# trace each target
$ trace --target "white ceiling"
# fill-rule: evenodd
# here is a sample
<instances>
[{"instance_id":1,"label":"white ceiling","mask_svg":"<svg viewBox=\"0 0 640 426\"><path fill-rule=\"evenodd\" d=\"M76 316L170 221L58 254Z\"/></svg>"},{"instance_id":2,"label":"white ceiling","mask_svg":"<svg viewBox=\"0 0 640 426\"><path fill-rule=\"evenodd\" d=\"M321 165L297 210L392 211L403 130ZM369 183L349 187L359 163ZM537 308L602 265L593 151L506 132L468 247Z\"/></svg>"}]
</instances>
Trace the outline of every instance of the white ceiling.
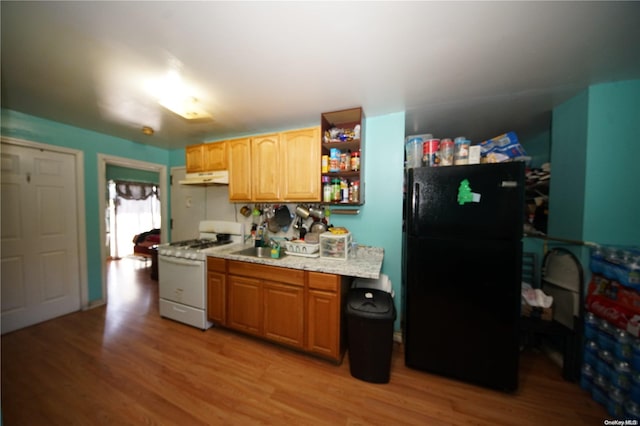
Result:
<instances>
[{"instance_id":1,"label":"white ceiling","mask_svg":"<svg viewBox=\"0 0 640 426\"><path fill-rule=\"evenodd\" d=\"M168 148L182 148L188 144L246 134L319 124L320 113L362 105L367 118L406 110L406 134L432 133L437 137L466 136L477 142L512 129L524 136L548 128L552 108L594 83L640 78L640 2L178 2L0 2L1 23L2 107L143 143ZM145 79L161 77L177 60L185 81L202 91L199 100L214 116L214 122L191 124L163 109L143 89ZM157 132L152 136L143 136L141 126L152 126Z\"/></svg>"}]
</instances>

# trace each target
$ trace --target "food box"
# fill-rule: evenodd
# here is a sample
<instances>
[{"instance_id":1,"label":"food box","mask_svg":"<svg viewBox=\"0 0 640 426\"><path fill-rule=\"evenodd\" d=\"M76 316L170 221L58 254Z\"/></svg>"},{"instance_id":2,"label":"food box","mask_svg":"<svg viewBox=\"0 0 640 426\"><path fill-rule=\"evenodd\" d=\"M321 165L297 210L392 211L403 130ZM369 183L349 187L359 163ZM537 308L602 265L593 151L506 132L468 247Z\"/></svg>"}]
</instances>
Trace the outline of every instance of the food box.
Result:
<instances>
[{"instance_id":1,"label":"food box","mask_svg":"<svg viewBox=\"0 0 640 426\"><path fill-rule=\"evenodd\" d=\"M334 234L328 231L320 234L320 257L325 258L339 260L348 260L351 254L352 246L352 236L350 232L339 234Z\"/></svg>"}]
</instances>

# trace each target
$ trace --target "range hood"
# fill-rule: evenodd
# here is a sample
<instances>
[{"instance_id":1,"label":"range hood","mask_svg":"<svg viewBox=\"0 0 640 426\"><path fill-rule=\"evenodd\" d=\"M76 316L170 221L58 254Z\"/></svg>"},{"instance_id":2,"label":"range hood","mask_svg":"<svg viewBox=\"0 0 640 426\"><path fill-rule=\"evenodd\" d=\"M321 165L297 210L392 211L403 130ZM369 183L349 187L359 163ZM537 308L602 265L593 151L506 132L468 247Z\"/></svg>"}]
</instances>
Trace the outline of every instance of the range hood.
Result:
<instances>
[{"instance_id":1,"label":"range hood","mask_svg":"<svg viewBox=\"0 0 640 426\"><path fill-rule=\"evenodd\" d=\"M215 171L195 173L187 173L184 180L179 181L180 184L187 185L208 185L213 184L228 185L229 181L229 175L227 169L222 171Z\"/></svg>"}]
</instances>

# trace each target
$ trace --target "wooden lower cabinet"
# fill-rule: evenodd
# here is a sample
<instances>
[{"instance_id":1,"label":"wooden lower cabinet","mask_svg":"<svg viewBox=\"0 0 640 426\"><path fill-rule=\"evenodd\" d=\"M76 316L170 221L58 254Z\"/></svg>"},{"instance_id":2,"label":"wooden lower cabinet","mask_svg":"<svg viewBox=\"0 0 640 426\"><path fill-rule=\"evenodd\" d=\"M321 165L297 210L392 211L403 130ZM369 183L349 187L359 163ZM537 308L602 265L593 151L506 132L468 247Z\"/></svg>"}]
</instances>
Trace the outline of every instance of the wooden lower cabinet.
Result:
<instances>
[{"instance_id":1,"label":"wooden lower cabinet","mask_svg":"<svg viewBox=\"0 0 640 426\"><path fill-rule=\"evenodd\" d=\"M207 315L209 320L219 325L225 325L226 321L226 261L223 259L209 257L207 261Z\"/></svg>"},{"instance_id":2,"label":"wooden lower cabinet","mask_svg":"<svg viewBox=\"0 0 640 426\"><path fill-rule=\"evenodd\" d=\"M345 348L345 324L343 316L343 306L348 288L348 278L339 275L314 272L308 272L307 321L306 320L307 333L306 350L338 362L342 360Z\"/></svg>"},{"instance_id":3,"label":"wooden lower cabinet","mask_svg":"<svg viewBox=\"0 0 640 426\"><path fill-rule=\"evenodd\" d=\"M290 285L271 282L265 282L263 285L263 316L264 336L270 340L279 342L302 349L304 346L304 288Z\"/></svg>"},{"instance_id":4,"label":"wooden lower cabinet","mask_svg":"<svg viewBox=\"0 0 640 426\"><path fill-rule=\"evenodd\" d=\"M217 304L218 296L212 296L222 282L226 290L226 304L223 316L227 318L223 321L214 320L217 314L209 312L210 319L232 329L247 333L340 363L343 357L345 346L344 322L342 318L343 305L348 287L348 278L339 275L290 269L237 261L228 260L225 279L221 281L217 271L208 270L209 278L210 297L209 309L220 310Z\"/></svg>"},{"instance_id":5,"label":"wooden lower cabinet","mask_svg":"<svg viewBox=\"0 0 640 426\"><path fill-rule=\"evenodd\" d=\"M239 277L230 275L227 278L228 285L227 290L228 295L227 316L227 326L237 330L257 335L262 335L262 300L261 281L253 278Z\"/></svg>"},{"instance_id":6,"label":"wooden lower cabinet","mask_svg":"<svg viewBox=\"0 0 640 426\"><path fill-rule=\"evenodd\" d=\"M340 348L339 325L339 313L340 309L338 297L335 293L313 290L309 290L308 299L307 328L308 332L307 349L311 352L331 358L338 358Z\"/></svg>"}]
</instances>

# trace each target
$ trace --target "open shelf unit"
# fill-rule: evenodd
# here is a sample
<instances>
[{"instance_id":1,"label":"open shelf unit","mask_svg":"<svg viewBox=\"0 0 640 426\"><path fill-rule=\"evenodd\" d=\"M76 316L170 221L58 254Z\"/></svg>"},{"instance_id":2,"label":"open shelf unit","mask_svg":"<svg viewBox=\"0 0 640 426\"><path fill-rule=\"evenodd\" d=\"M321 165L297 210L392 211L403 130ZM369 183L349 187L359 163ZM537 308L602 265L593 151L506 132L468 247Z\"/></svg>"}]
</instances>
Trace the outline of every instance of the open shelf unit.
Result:
<instances>
[{"instance_id":1,"label":"open shelf unit","mask_svg":"<svg viewBox=\"0 0 640 426\"><path fill-rule=\"evenodd\" d=\"M364 114L361 107L351 109L322 113L321 116L321 135L322 139L321 150L321 156L330 156L331 151L334 147L342 152L358 153L360 158L359 167L357 171L350 170L330 171L320 173L323 178L328 178L331 182L335 179L346 180L349 186L353 183L357 182L359 187L357 201L352 199L347 202L333 200L330 203L323 200L323 204L327 204L339 206L351 206L364 204L364 182L363 178L364 152ZM358 125L360 129L359 134L360 138L348 138L347 140L331 139L329 134L331 129L335 128L353 131ZM321 180L321 185L325 185Z\"/></svg>"}]
</instances>

